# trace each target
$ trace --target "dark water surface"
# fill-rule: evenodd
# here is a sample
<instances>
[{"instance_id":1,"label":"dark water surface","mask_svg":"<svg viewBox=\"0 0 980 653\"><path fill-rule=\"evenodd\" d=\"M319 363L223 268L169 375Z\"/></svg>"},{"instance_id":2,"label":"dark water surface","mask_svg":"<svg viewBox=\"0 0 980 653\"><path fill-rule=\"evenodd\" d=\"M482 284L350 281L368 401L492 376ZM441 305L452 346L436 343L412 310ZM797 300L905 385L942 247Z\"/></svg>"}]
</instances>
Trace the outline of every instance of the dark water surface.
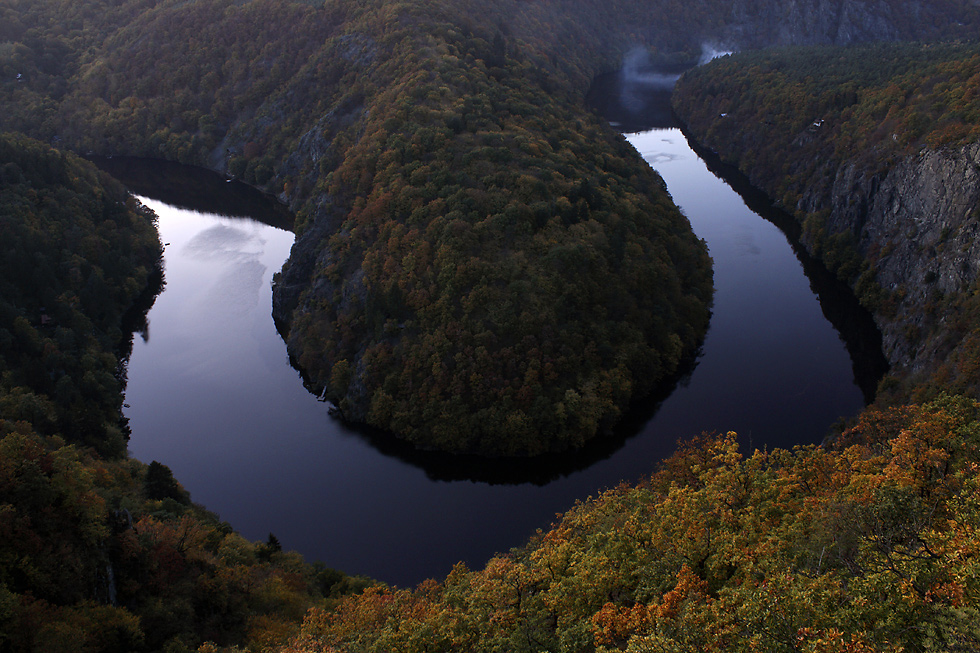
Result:
<instances>
[{"instance_id":1,"label":"dark water surface","mask_svg":"<svg viewBox=\"0 0 980 653\"><path fill-rule=\"evenodd\" d=\"M674 450L676 440L706 431L737 431L747 448L819 442L835 419L856 414L864 404L848 348L860 362L863 350L874 350L874 336L860 333L864 319L832 279L809 278L784 233L749 209L744 200L705 166L676 127L630 135L629 139L660 174L714 257L716 292L713 318L700 356L675 386L642 403L618 437L573 455L518 462L419 454L384 436L349 429L328 415L328 406L307 392L271 319L271 277L287 257L293 234L250 218L217 216L144 199L158 214L165 250L166 286L150 312L144 338L137 337L128 367L127 412L132 429L131 453L140 460L166 463L197 501L212 510L250 539L264 539L272 531L284 546L350 573L363 573L402 586L445 575L458 560L478 568L494 553L522 544L537 528L546 528L558 512L623 480L639 480ZM847 347L830 320L847 331ZM138 191L151 196L152 180ZM216 177L212 188L219 193L224 181Z\"/></svg>"}]
</instances>

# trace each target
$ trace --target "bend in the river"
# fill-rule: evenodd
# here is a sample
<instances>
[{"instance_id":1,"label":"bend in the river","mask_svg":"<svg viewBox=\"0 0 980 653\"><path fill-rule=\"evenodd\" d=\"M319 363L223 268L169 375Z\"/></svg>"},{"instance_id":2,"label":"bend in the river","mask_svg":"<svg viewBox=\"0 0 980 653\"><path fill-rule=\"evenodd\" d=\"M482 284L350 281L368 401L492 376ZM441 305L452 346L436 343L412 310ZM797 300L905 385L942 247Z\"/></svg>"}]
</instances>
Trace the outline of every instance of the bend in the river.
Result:
<instances>
[{"instance_id":1,"label":"bend in the river","mask_svg":"<svg viewBox=\"0 0 980 653\"><path fill-rule=\"evenodd\" d=\"M136 341L128 368L127 413L133 433L130 446L135 457L167 463L193 496L251 539L265 539L270 531L287 547L351 573L364 573L401 586L446 574L459 559L478 567L494 553L514 547L575 502L623 480L638 480L674 449L676 440L706 431L737 430L746 446L784 446L819 441L834 421L861 409L864 395L851 370L870 368L855 352L874 348L873 338L841 337L834 326L848 334L858 316L848 293L841 295L771 222L762 219L694 153L677 127L632 134L629 139L664 178L671 192L713 254L717 289L711 326L699 357L673 387L639 405L617 438L567 456L517 462L417 453L385 436L348 428L328 415L328 406L308 393L299 374L291 367L271 316L271 278L289 252L291 233L255 220L203 214L154 202L165 244L166 287L149 314L145 338ZM204 198L234 187L218 177Z\"/></svg>"}]
</instances>

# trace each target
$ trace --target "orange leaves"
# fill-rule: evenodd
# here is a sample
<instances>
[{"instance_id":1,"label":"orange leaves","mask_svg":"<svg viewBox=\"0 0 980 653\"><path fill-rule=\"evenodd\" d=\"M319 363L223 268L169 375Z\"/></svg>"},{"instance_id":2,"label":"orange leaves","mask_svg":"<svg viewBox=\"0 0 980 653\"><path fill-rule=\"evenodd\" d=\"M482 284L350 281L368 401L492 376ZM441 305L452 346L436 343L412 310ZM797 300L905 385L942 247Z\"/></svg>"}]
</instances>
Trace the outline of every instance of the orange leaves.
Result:
<instances>
[{"instance_id":1,"label":"orange leaves","mask_svg":"<svg viewBox=\"0 0 980 653\"><path fill-rule=\"evenodd\" d=\"M640 604L635 604L631 607L620 607L610 602L594 615L591 620L595 631L595 642L597 646L615 646L621 649L634 634L647 630L650 624L650 609Z\"/></svg>"},{"instance_id":2,"label":"orange leaves","mask_svg":"<svg viewBox=\"0 0 980 653\"><path fill-rule=\"evenodd\" d=\"M576 505L524 547L494 558L480 571L457 567L443 585L432 582L412 592L377 590L347 600L333 616L311 613L303 632L310 651L342 649L387 650L476 650L719 651L795 650L812 653L926 650L980 642L980 544L980 466L969 443L976 428L977 403L942 397L930 404L891 411L868 411L850 433L848 446L835 450L813 447L741 456L734 434L704 438L685 446L643 487L620 486Z\"/></svg>"},{"instance_id":3,"label":"orange leaves","mask_svg":"<svg viewBox=\"0 0 980 653\"><path fill-rule=\"evenodd\" d=\"M708 596L708 585L685 564L676 575L676 586L663 595L662 599L647 606L637 603L628 607L608 603L591 617L595 646L632 650L635 643L638 650L645 650L644 646L655 641L663 645L669 642L675 646L690 646L696 642L702 650L707 641L711 639L711 634L700 627L711 612L715 600Z\"/></svg>"},{"instance_id":4,"label":"orange leaves","mask_svg":"<svg viewBox=\"0 0 980 653\"><path fill-rule=\"evenodd\" d=\"M321 147L336 161L330 191L332 203L349 211L344 226L351 233L348 244L336 236L322 259L336 262L339 276L365 271L366 305L306 294L303 308L324 307L312 319L351 327L331 342L317 343L317 328L295 329L290 351L312 377L324 378L332 362L345 359L365 373L369 395L384 393L386 410L372 410L372 423L425 447L496 454L530 454L576 446L606 430L633 398L675 367L681 350L691 350L705 324L710 272L707 256L650 172L631 151L612 144L604 124L564 99L565 76L546 75L551 92L541 93L541 68L522 60L527 53L526 33L507 45L506 65L486 67L494 32L471 23L465 30L430 16L410 28L385 23L384 9L370 6L361 16L388 50L383 64L366 75L380 92L362 94L363 112L351 117L353 124ZM523 363L531 358L522 338L549 331L558 351L534 373ZM455 320L461 331L434 359L428 340ZM392 342L392 357L361 366L360 355L383 340ZM326 271L316 270L310 285L333 295L340 283L317 284ZM670 252L651 242L650 234L671 233ZM618 247L638 243L631 256L624 260ZM563 255L544 256L541 240ZM556 67L578 66L564 57L552 61ZM480 361L468 354L482 345L486 354ZM586 194L578 182L588 176L593 181ZM418 235L404 234L404 227L418 227ZM571 230L562 225L562 219L580 224ZM302 233L296 248L307 247Z\"/></svg>"},{"instance_id":5,"label":"orange leaves","mask_svg":"<svg viewBox=\"0 0 980 653\"><path fill-rule=\"evenodd\" d=\"M944 424L931 420L927 422L915 424L910 428L903 430L891 442L891 459L883 470L885 477L905 486L921 486L931 481L942 483L948 472L951 453L943 444L944 436L949 433Z\"/></svg>"},{"instance_id":6,"label":"orange leaves","mask_svg":"<svg viewBox=\"0 0 980 653\"><path fill-rule=\"evenodd\" d=\"M361 594L344 598L332 612L314 609L308 613L300 634L285 651L396 650L402 653L432 650L447 650L456 646L464 646L471 634L460 626L462 615L444 600L442 586L434 581L426 581L418 586L415 591L381 588L369 588Z\"/></svg>"},{"instance_id":7,"label":"orange leaves","mask_svg":"<svg viewBox=\"0 0 980 653\"><path fill-rule=\"evenodd\" d=\"M673 619L678 617L684 603L690 601L702 601L706 600L708 589L707 583L691 571L687 565L683 565L677 577L677 584L675 588L665 594L661 603L652 609L653 614L659 619Z\"/></svg>"},{"instance_id":8,"label":"orange leaves","mask_svg":"<svg viewBox=\"0 0 980 653\"><path fill-rule=\"evenodd\" d=\"M858 424L844 433L841 439L845 442L862 442L864 447L854 450L851 458L875 459L884 455L881 465L875 464L865 472L878 478L879 482L886 482L913 489L924 496L939 498L955 491L957 482L953 475L956 460L966 455L975 456L978 406L968 400L943 395L931 404L890 409L886 411L868 410L862 417Z\"/></svg>"}]
</instances>

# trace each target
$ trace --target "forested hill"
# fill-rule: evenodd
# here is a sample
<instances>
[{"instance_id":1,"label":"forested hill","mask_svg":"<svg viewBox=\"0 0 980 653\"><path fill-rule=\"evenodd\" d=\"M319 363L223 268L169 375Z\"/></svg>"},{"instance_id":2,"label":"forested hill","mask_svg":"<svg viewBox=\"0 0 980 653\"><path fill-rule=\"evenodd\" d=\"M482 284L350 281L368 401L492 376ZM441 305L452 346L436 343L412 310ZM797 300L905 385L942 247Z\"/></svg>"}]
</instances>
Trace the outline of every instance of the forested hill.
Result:
<instances>
[{"instance_id":1,"label":"forested hill","mask_svg":"<svg viewBox=\"0 0 980 653\"><path fill-rule=\"evenodd\" d=\"M842 49L793 49L743 54L721 60L685 75L674 96L675 106L695 138L737 166L802 222L804 244L856 290L862 302L875 312L895 374L885 383L886 397L927 397L942 389L980 395L980 313L977 306L980 175L980 116L975 95L980 74L980 47L975 44L942 45L892 44Z\"/></svg>"},{"instance_id":2,"label":"forested hill","mask_svg":"<svg viewBox=\"0 0 980 653\"><path fill-rule=\"evenodd\" d=\"M750 2L554 1L437 2L216 0L0 0L0 127L31 133L45 143L0 137L0 355L0 651L217 651L218 647L298 651L972 650L978 647L978 407L972 400L941 395L930 403L868 413L832 447L740 455L733 437L701 440L685 448L648 482L607 492L570 510L553 528L475 572L463 569L409 591L376 588L339 602L337 596L366 585L280 551L276 539L250 544L191 502L165 467L119 457L124 441L116 353L122 313L145 283L159 252L149 216L91 168L50 148L50 142L84 152L154 156L212 167L273 191L298 210L298 243L276 289L277 312L289 329L290 349L349 415L388 427L425 446L521 454L575 444L608 426L631 398L669 370L705 329L711 288L706 255L656 178L623 141L580 105L590 79L639 44L655 61L694 61L705 42L728 48L785 42L846 43L871 38L962 36L976 30L976 7L956 2ZM939 80L906 97L924 110L945 104ZM827 241L845 273L862 270L843 237ZM950 138L969 138L975 118L965 113ZM970 315L967 300L949 304L951 325ZM704 131L728 110L711 107ZM871 298L902 300L868 286Z\"/></svg>"},{"instance_id":3,"label":"forested hill","mask_svg":"<svg viewBox=\"0 0 980 653\"><path fill-rule=\"evenodd\" d=\"M0 372L0 418L6 426L26 420L42 435L60 435L75 443L87 445L106 455L124 455L128 435L121 421L123 381L117 356L131 335L123 332L123 315L146 288L160 261L161 249L152 216L136 204L121 185L70 155L29 140L0 135Z\"/></svg>"},{"instance_id":4,"label":"forested hill","mask_svg":"<svg viewBox=\"0 0 980 653\"><path fill-rule=\"evenodd\" d=\"M327 3L203 3L160 4L115 30L98 56L80 62L57 106L26 82L13 82L22 129L43 130L47 119L60 126L49 135L84 150L153 154L211 165L278 192L298 206L297 245L276 290L277 316L288 331L289 350L315 384L325 388L347 417L394 431L424 447L525 455L575 446L609 428L633 399L673 372L684 354L694 350L707 325L711 272L705 250L650 172L628 146L579 105L597 64L582 53L573 59L549 52L548 42L527 43L504 31L502 11L484 24L462 17L475 8L436 3ZM594 40L578 28L577 42ZM574 26L567 17L554 27Z\"/></svg>"},{"instance_id":5,"label":"forested hill","mask_svg":"<svg viewBox=\"0 0 980 653\"><path fill-rule=\"evenodd\" d=\"M706 42L733 46L774 42L847 42L875 37L935 37L975 25L975 7L943 2L846 2L826 13L819 3L736 5L724 3L595 2L337 1L319 2L125 0L113 3L3 0L3 125L83 151L154 156L209 166L274 191L298 210L297 245L276 285L276 313L293 357L349 418L391 430L423 447L522 455L575 446L609 429L629 403L671 373L704 333L710 299L710 273L706 253L639 156L581 105L594 73L615 68L630 49L643 46L655 61L695 61Z\"/></svg>"}]
</instances>

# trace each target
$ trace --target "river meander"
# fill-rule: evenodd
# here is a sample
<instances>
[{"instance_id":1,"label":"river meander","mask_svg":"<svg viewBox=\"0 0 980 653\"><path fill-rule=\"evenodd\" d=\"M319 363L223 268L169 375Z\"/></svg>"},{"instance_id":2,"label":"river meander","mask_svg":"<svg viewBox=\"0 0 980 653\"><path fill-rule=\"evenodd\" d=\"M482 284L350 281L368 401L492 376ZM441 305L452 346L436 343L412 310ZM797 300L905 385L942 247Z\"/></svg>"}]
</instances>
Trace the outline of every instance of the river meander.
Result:
<instances>
[{"instance_id":1,"label":"river meander","mask_svg":"<svg viewBox=\"0 0 980 653\"><path fill-rule=\"evenodd\" d=\"M561 511L607 487L641 478L674 449L676 440L706 431L737 431L746 447L782 447L819 442L835 419L856 414L864 403L844 341L824 313L841 325L853 323L853 298L833 299L841 291L830 281L811 280L783 232L748 208L741 197L706 167L677 128L652 130L627 137L651 165L663 175L673 198L708 245L714 261L716 293L710 328L695 366L669 391L643 402L618 438L574 455L515 463L413 453L383 437L349 429L327 414L329 406L307 392L271 319L271 278L288 255L293 234L252 219L203 213L144 199L158 214L165 255L166 286L148 315L148 331L136 339L128 368L127 414L132 430L130 451L138 460L164 462L198 501L249 538L264 540L271 531L285 547L350 573L362 573L402 586L445 575L458 560L479 568L493 553L519 545ZM847 334L853 352L866 347Z\"/></svg>"}]
</instances>

